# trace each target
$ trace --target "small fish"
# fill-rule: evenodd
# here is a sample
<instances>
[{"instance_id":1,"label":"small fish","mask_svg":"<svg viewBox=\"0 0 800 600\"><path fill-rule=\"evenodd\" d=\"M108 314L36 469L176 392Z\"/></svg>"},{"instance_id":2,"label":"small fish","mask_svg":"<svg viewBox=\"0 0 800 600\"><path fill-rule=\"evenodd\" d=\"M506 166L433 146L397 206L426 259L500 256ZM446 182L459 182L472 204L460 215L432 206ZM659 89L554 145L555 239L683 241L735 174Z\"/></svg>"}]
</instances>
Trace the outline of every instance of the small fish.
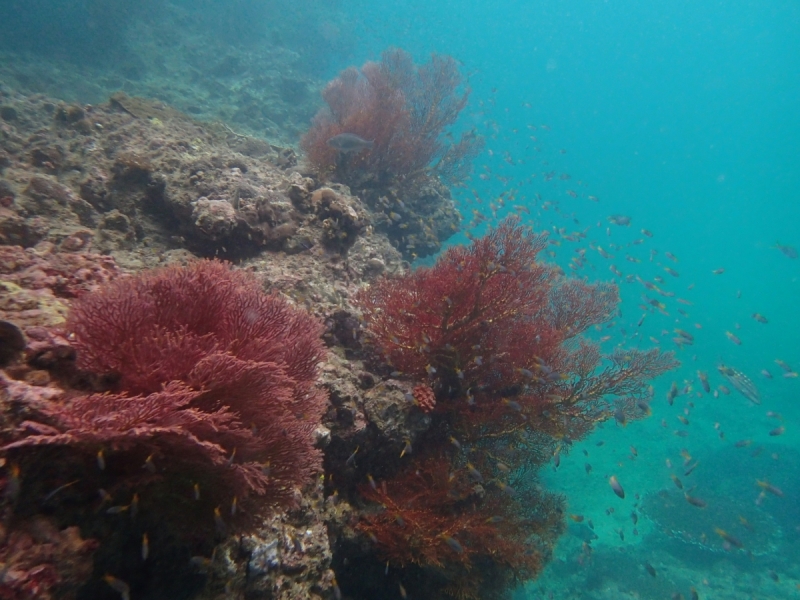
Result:
<instances>
[{"instance_id":1,"label":"small fish","mask_svg":"<svg viewBox=\"0 0 800 600\"><path fill-rule=\"evenodd\" d=\"M214 510L214 521L216 530L219 535L225 536L227 531L227 527L221 516L221 511L218 505Z\"/></svg>"},{"instance_id":2,"label":"small fish","mask_svg":"<svg viewBox=\"0 0 800 600\"><path fill-rule=\"evenodd\" d=\"M644 235L651 238L653 237L653 233L650 231L646 229L642 229L641 232Z\"/></svg>"},{"instance_id":3,"label":"small fish","mask_svg":"<svg viewBox=\"0 0 800 600\"><path fill-rule=\"evenodd\" d=\"M759 487L768 492L776 496L780 497L784 497L784 492L779 488L771 484L767 481L757 480L756 482Z\"/></svg>"},{"instance_id":4,"label":"small fish","mask_svg":"<svg viewBox=\"0 0 800 600\"><path fill-rule=\"evenodd\" d=\"M774 362L780 366L786 373L792 373L793 369L785 362L777 358Z\"/></svg>"},{"instance_id":5,"label":"small fish","mask_svg":"<svg viewBox=\"0 0 800 600\"><path fill-rule=\"evenodd\" d=\"M372 491L377 491L377 485L375 480L371 474L367 474L367 478L371 488L374 490Z\"/></svg>"},{"instance_id":6,"label":"small fish","mask_svg":"<svg viewBox=\"0 0 800 600\"><path fill-rule=\"evenodd\" d=\"M496 482L498 486L503 492L512 497L516 495L516 490L512 487L502 482L498 481Z\"/></svg>"},{"instance_id":7,"label":"small fish","mask_svg":"<svg viewBox=\"0 0 800 600\"><path fill-rule=\"evenodd\" d=\"M355 462L355 458L359 450L360 445L356 447L356 448L348 458L345 463L346 466L352 466Z\"/></svg>"},{"instance_id":8,"label":"small fish","mask_svg":"<svg viewBox=\"0 0 800 600\"><path fill-rule=\"evenodd\" d=\"M624 490L614 474L609 479L609 484L614 492L619 498L623 499L625 498L625 494Z\"/></svg>"},{"instance_id":9,"label":"small fish","mask_svg":"<svg viewBox=\"0 0 800 600\"><path fill-rule=\"evenodd\" d=\"M631 217L623 215L612 215L608 217L608 221L615 225L622 226L629 226L631 222Z\"/></svg>"},{"instance_id":10,"label":"small fish","mask_svg":"<svg viewBox=\"0 0 800 600\"><path fill-rule=\"evenodd\" d=\"M334 595L334 599L337 600L342 600L343 596L341 591L335 578L334 577L331 584L333 589Z\"/></svg>"},{"instance_id":11,"label":"small fish","mask_svg":"<svg viewBox=\"0 0 800 600\"><path fill-rule=\"evenodd\" d=\"M106 469L106 463L104 455L104 451L102 449L97 452L96 456L96 460L98 468L102 471Z\"/></svg>"},{"instance_id":12,"label":"small fish","mask_svg":"<svg viewBox=\"0 0 800 600\"><path fill-rule=\"evenodd\" d=\"M68 488L74 485L80 481L80 478L60 486L51 492L44 498L43 503L46 503L57 494L63 490Z\"/></svg>"},{"instance_id":13,"label":"small fish","mask_svg":"<svg viewBox=\"0 0 800 600\"><path fill-rule=\"evenodd\" d=\"M710 386L707 375L704 371L698 371L697 373L700 380L703 388L706 393L710 393Z\"/></svg>"},{"instance_id":14,"label":"small fish","mask_svg":"<svg viewBox=\"0 0 800 600\"><path fill-rule=\"evenodd\" d=\"M728 339L732 342L737 345L742 345L742 343L740 339L734 334L729 331L726 331L725 334Z\"/></svg>"},{"instance_id":15,"label":"small fish","mask_svg":"<svg viewBox=\"0 0 800 600\"><path fill-rule=\"evenodd\" d=\"M483 482L483 478L480 472L476 469L472 463L468 462L466 466L469 474L472 479L478 483Z\"/></svg>"},{"instance_id":16,"label":"small fish","mask_svg":"<svg viewBox=\"0 0 800 600\"><path fill-rule=\"evenodd\" d=\"M19 495L21 488L20 470L18 465L12 464L10 468L10 472L5 486L4 495L10 501L15 501Z\"/></svg>"},{"instance_id":17,"label":"small fish","mask_svg":"<svg viewBox=\"0 0 800 600\"><path fill-rule=\"evenodd\" d=\"M760 374L768 379L772 379L773 377L771 373L766 369L762 369L760 372Z\"/></svg>"},{"instance_id":18,"label":"small fish","mask_svg":"<svg viewBox=\"0 0 800 600\"><path fill-rule=\"evenodd\" d=\"M109 574L105 574L103 579L110 587L120 594L122 600L130 600L130 588L128 584L122 580L115 577Z\"/></svg>"},{"instance_id":19,"label":"small fish","mask_svg":"<svg viewBox=\"0 0 800 600\"><path fill-rule=\"evenodd\" d=\"M504 518L501 516L492 516L488 518L487 518L485 522L489 524L496 524L504 521Z\"/></svg>"},{"instance_id":20,"label":"small fish","mask_svg":"<svg viewBox=\"0 0 800 600\"><path fill-rule=\"evenodd\" d=\"M204 570L210 569L213 559L208 557L200 556L194 556L189 559L189 564L197 568Z\"/></svg>"},{"instance_id":21,"label":"small fish","mask_svg":"<svg viewBox=\"0 0 800 600\"><path fill-rule=\"evenodd\" d=\"M156 474L156 468L155 464L153 460L153 454L150 454L145 461L142 467L152 474Z\"/></svg>"},{"instance_id":22,"label":"small fish","mask_svg":"<svg viewBox=\"0 0 800 600\"><path fill-rule=\"evenodd\" d=\"M374 145L374 141L366 140L357 135L350 133L342 133L328 139L326 143L328 146L344 154L361 152L366 149L372 149Z\"/></svg>"},{"instance_id":23,"label":"small fish","mask_svg":"<svg viewBox=\"0 0 800 600\"><path fill-rule=\"evenodd\" d=\"M657 573L655 569L649 562L645 562L644 566L646 570L651 577L656 577Z\"/></svg>"},{"instance_id":24,"label":"small fish","mask_svg":"<svg viewBox=\"0 0 800 600\"><path fill-rule=\"evenodd\" d=\"M675 474L671 474L670 477L678 489L682 490L683 489L683 485L681 481Z\"/></svg>"},{"instance_id":25,"label":"small fish","mask_svg":"<svg viewBox=\"0 0 800 600\"><path fill-rule=\"evenodd\" d=\"M719 269L712 270L712 274L719 275L723 274L725 271L725 269L723 268L717 268Z\"/></svg>"},{"instance_id":26,"label":"small fish","mask_svg":"<svg viewBox=\"0 0 800 600\"><path fill-rule=\"evenodd\" d=\"M145 532L142 537L141 552L142 561L146 561L149 555L149 541L147 533Z\"/></svg>"},{"instance_id":27,"label":"small fish","mask_svg":"<svg viewBox=\"0 0 800 600\"><path fill-rule=\"evenodd\" d=\"M407 438L405 440L405 444L401 452L400 457L401 458L406 454L410 454L412 451L411 440Z\"/></svg>"},{"instance_id":28,"label":"small fish","mask_svg":"<svg viewBox=\"0 0 800 600\"><path fill-rule=\"evenodd\" d=\"M130 509L130 505L116 505L118 506L113 506L106 510L106 513L111 515L120 514Z\"/></svg>"},{"instance_id":29,"label":"small fish","mask_svg":"<svg viewBox=\"0 0 800 600\"><path fill-rule=\"evenodd\" d=\"M449 441L458 451L462 451L462 447L458 440L454 437L450 435L449 440Z\"/></svg>"},{"instance_id":30,"label":"small fish","mask_svg":"<svg viewBox=\"0 0 800 600\"><path fill-rule=\"evenodd\" d=\"M574 522L579 523L584 521L584 517L583 515L575 514L571 514L570 513L569 518L573 520Z\"/></svg>"},{"instance_id":31,"label":"small fish","mask_svg":"<svg viewBox=\"0 0 800 600\"><path fill-rule=\"evenodd\" d=\"M783 426L779 426L769 431L769 436L773 436L773 437L781 435L785 432L785 427Z\"/></svg>"},{"instance_id":32,"label":"small fish","mask_svg":"<svg viewBox=\"0 0 800 600\"><path fill-rule=\"evenodd\" d=\"M670 389L667 394L667 400L670 406L672 406L675 398L678 396L679 391L676 382L672 382Z\"/></svg>"},{"instance_id":33,"label":"small fish","mask_svg":"<svg viewBox=\"0 0 800 600\"><path fill-rule=\"evenodd\" d=\"M791 259L798 259L798 252L796 248L792 246L787 245L783 245L777 242L774 248L779 250L786 256Z\"/></svg>"},{"instance_id":34,"label":"small fish","mask_svg":"<svg viewBox=\"0 0 800 600\"><path fill-rule=\"evenodd\" d=\"M685 471L684 470L684 475L687 477L696 469L699 464L699 460L697 460L692 463L687 465L687 467Z\"/></svg>"},{"instance_id":35,"label":"small fish","mask_svg":"<svg viewBox=\"0 0 800 600\"><path fill-rule=\"evenodd\" d=\"M194 483L193 488L193 493L195 501L199 501L200 499L200 487L198 483Z\"/></svg>"},{"instance_id":36,"label":"small fish","mask_svg":"<svg viewBox=\"0 0 800 600\"><path fill-rule=\"evenodd\" d=\"M743 396L755 404L761 405L760 395L757 388L749 378L741 372L731 367L724 365L719 365L718 370Z\"/></svg>"},{"instance_id":37,"label":"small fish","mask_svg":"<svg viewBox=\"0 0 800 600\"><path fill-rule=\"evenodd\" d=\"M98 495L100 496L101 506L107 503L110 503L113 498L112 497L107 491L102 488L98 490Z\"/></svg>"},{"instance_id":38,"label":"small fish","mask_svg":"<svg viewBox=\"0 0 800 600\"><path fill-rule=\"evenodd\" d=\"M758 313L752 313L752 318L758 322L763 324L767 324L768 323L768 319L762 315Z\"/></svg>"},{"instance_id":39,"label":"small fish","mask_svg":"<svg viewBox=\"0 0 800 600\"><path fill-rule=\"evenodd\" d=\"M132 499L130 506L130 510L131 518L134 519L137 517L139 508L139 498L138 493L134 493Z\"/></svg>"},{"instance_id":40,"label":"small fish","mask_svg":"<svg viewBox=\"0 0 800 600\"><path fill-rule=\"evenodd\" d=\"M408 597L406 589L404 587L401 582L398 582L399 590L400 595L403 600L406 600Z\"/></svg>"},{"instance_id":41,"label":"small fish","mask_svg":"<svg viewBox=\"0 0 800 600\"><path fill-rule=\"evenodd\" d=\"M684 496L688 503L696 507L701 508L707 508L707 503L703 500L699 498L689 495L688 493L684 493Z\"/></svg>"},{"instance_id":42,"label":"small fish","mask_svg":"<svg viewBox=\"0 0 800 600\"><path fill-rule=\"evenodd\" d=\"M234 495L231 505L230 513L231 517L235 517L237 513L238 507L238 497Z\"/></svg>"},{"instance_id":43,"label":"small fish","mask_svg":"<svg viewBox=\"0 0 800 600\"><path fill-rule=\"evenodd\" d=\"M714 531L726 542L732 546L740 549L743 548L743 544L740 540L726 532L726 531L720 528L715 528Z\"/></svg>"},{"instance_id":44,"label":"small fish","mask_svg":"<svg viewBox=\"0 0 800 600\"><path fill-rule=\"evenodd\" d=\"M442 538L449 547L455 552L459 554L464 554L464 548L454 537L442 534Z\"/></svg>"}]
</instances>

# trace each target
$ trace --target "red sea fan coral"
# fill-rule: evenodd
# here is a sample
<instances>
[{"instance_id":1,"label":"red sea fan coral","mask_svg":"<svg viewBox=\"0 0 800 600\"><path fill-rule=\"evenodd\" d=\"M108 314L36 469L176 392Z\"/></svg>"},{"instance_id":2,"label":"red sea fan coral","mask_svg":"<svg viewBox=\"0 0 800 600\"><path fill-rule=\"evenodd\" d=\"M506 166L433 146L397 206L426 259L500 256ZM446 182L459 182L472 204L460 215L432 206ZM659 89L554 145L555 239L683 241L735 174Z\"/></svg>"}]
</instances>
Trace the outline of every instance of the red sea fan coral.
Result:
<instances>
[{"instance_id":1,"label":"red sea fan coral","mask_svg":"<svg viewBox=\"0 0 800 600\"><path fill-rule=\"evenodd\" d=\"M560 271L537 260L547 238L536 234L513 217L467 247L450 248L433 267L377 282L358 296L368 336L395 370L434 391L435 408L427 434L415 444L413 461L384 481L360 487L361 495L381 508L366 511L359 528L369 534L383 558L402 565L410 563L440 567L454 590L475 589L474 574L492 564L508 581L535 576L563 528L563 501L536 486L536 471L569 441L577 440L620 410L629 418L644 416L636 401L646 400L648 380L677 365L670 353L618 349L605 357L598 346L579 336L591 326L610 319L619 303L616 286L565 279Z\"/></svg>"},{"instance_id":2,"label":"red sea fan coral","mask_svg":"<svg viewBox=\"0 0 800 600\"><path fill-rule=\"evenodd\" d=\"M403 277L385 279L363 291L358 298L372 340L394 368L415 379L430 381L437 393L437 412L450 410L481 425L502 420L508 413L538 418L564 410L570 417L559 421L559 428L571 423L580 425L579 413L594 412L586 427L609 412L602 400L603 395L640 395L645 389L644 381L670 368L673 362L669 355L628 351L610 361L610 367L594 377L589 377L604 359L592 344L573 341L591 325L607 320L615 311L619 296L615 285L590 284L563 278L556 269L536 260L538 253L545 247L547 238L519 225L518 219L508 219L492 232L467 247L450 248L433 267L419 269ZM465 398L473 407L468 415L459 410ZM542 427L549 431L555 424L541 419Z\"/></svg>"},{"instance_id":3,"label":"red sea fan coral","mask_svg":"<svg viewBox=\"0 0 800 600\"><path fill-rule=\"evenodd\" d=\"M33 446L67 446L91 458L100 447L136 457L131 472L141 479L144 457L155 456L167 471L199 471L216 479L229 497L254 493L266 501L285 502L295 487L303 485L320 466L320 453L315 447L314 431L320 422L327 396L315 387L316 367L324 352L318 322L278 297L264 294L255 278L218 262L202 261L185 268L171 267L117 281L76 302L67 322L81 369L119 379L113 393L78 396L37 407L44 417L41 422L27 421L20 426L25 436L4 448L17 451Z\"/></svg>"},{"instance_id":4,"label":"red sea fan coral","mask_svg":"<svg viewBox=\"0 0 800 600\"><path fill-rule=\"evenodd\" d=\"M370 335L392 365L401 371L416 378L435 376L465 389L478 381L487 382L498 369L507 377L520 377L515 368L534 368L534 355L547 358L555 352L562 338L555 329L545 322L533 322L549 303L548 292L556 277L555 270L537 261L537 255L546 246L546 238L535 234L513 221L506 221L496 231L468 246L449 249L432 268L422 268L405 277L385 279L365 290L357 299L365 314Z\"/></svg>"},{"instance_id":5,"label":"red sea fan coral","mask_svg":"<svg viewBox=\"0 0 800 600\"><path fill-rule=\"evenodd\" d=\"M240 359L280 365L286 375L302 386L315 379L316 367L324 352L320 338L321 328L319 323L278 296L264 294L255 278L242 271L234 271L223 263L215 261L200 261L188 267L168 267L117 281L74 303L65 326L78 353L78 367L94 373L119 376L118 388L129 393L148 393L160 390L163 383L175 380L188 381L189 375L202 358L217 352L228 353Z\"/></svg>"},{"instance_id":6,"label":"red sea fan coral","mask_svg":"<svg viewBox=\"0 0 800 600\"><path fill-rule=\"evenodd\" d=\"M472 133L465 134L458 143L447 145L441 140L446 128L453 124L466 104L469 91L460 91L464 83L455 60L451 57L434 55L429 62L418 66L414 65L410 54L400 49L390 49L383 53L380 63L368 62L360 70L352 67L344 71L324 88L323 97L328 106L316 116L311 128L300 142L312 164L322 171L337 170L341 174L368 174L380 178L407 176L419 172L434 163L433 171L445 176L453 175L481 148L481 140ZM346 168L335 150L327 144L329 139L341 133L354 134L373 143L370 150L347 157Z\"/></svg>"}]
</instances>

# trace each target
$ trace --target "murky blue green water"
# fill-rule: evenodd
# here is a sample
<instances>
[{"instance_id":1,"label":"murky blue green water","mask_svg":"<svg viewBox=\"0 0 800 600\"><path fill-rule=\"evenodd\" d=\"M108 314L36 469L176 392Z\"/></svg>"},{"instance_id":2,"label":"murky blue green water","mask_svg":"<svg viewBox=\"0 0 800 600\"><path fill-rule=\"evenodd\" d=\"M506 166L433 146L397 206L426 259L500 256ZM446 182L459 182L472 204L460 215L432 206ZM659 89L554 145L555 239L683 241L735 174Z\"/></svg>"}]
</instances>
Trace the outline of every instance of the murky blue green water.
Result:
<instances>
[{"instance_id":1,"label":"murky blue green water","mask_svg":"<svg viewBox=\"0 0 800 600\"><path fill-rule=\"evenodd\" d=\"M175 3L227 43L258 52L277 42L298 52L297 71L325 80L347 66L378 58L385 47L400 46L422 61L432 52L455 56L469 75L472 94L458 126L487 136L486 149L475 162L473 176L454 192L467 223L476 212L494 223L511 212L551 234L550 257L578 277L618 281L623 295L622 311L609 327L593 333L609 349L615 344L674 349L683 366L654 384L653 415L647 420L625 425L608 423L547 471L544 481L569 497L570 527L545 575L518 592L518 598L647 598L692 597L735 599L797 597L800 578L800 261L791 249L800 247L800 4L782 0L714 2L555 1L392 1L341 0L329 6L248 2ZM132 26L155 27L160 5L92 1L77 8L41 0L34 5L3 0L0 18L6 21L3 50L27 53L30 61L64 60L62 67L110 79L135 63L136 48L120 51L119 40ZM725 364L750 379L759 392L760 405L747 400L717 368ZM620 501L606 483L613 473L629 493ZM85 99L100 89L64 88L64 96ZM702 500L705 507L689 505L684 495ZM669 404L667 396L674 381L678 393ZM698 372L708 374L707 392Z\"/></svg>"}]
</instances>

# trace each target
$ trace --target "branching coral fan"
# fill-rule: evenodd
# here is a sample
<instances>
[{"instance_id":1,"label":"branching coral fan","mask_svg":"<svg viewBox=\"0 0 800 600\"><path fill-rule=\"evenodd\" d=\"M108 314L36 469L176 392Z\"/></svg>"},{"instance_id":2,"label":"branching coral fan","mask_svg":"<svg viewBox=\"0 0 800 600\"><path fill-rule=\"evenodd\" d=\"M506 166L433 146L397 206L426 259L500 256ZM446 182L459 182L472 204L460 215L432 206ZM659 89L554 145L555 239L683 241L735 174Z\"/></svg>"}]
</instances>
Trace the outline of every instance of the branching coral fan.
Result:
<instances>
[{"instance_id":1,"label":"branching coral fan","mask_svg":"<svg viewBox=\"0 0 800 600\"><path fill-rule=\"evenodd\" d=\"M416 67L409 53L399 49L391 49L384 52L380 63L368 62L359 69L352 67L344 71L323 90L323 98L328 106L317 114L311 128L300 142L312 164L322 171L336 170L337 174L351 181L356 176L370 175L382 180L419 173L433 163L433 171L447 179L460 178L469 167L470 159L481 147L481 139L471 132L463 135L457 143L447 145L441 140L447 128L453 124L466 104L469 92L462 91L463 83L456 61L450 57L434 55L428 63ZM342 133L354 134L373 143L369 150L342 157L327 141Z\"/></svg>"},{"instance_id":2,"label":"branching coral fan","mask_svg":"<svg viewBox=\"0 0 800 600\"><path fill-rule=\"evenodd\" d=\"M565 279L557 269L536 260L547 241L511 218L470 246L449 249L432 268L423 268L402 277L386 279L365 290L358 298L370 338L393 367L413 379L426 382L436 393L433 426L407 467L381 485L362 486L362 494L382 507L364 519L359 527L377 541L380 553L399 564L446 565L454 586L464 583L470 563L483 558L500 567L509 581L534 577L562 528L561 500L535 487L536 468L615 413L630 418L643 417L648 399L647 381L675 366L673 356L656 351L618 350L604 357L598 346L581 336L590 326L607 320L615 313L619 295L614 285Z\"/></svg>"},{"instance_id":3,"label":"branching coral fan","mask_svg":"<svg viewBox=\"0 0 800 600\"><path fill-rule=\"evenodd\" d=\"M75 396L38 407L43 419L22 423L18 439L3 448L18 454L35 446L65 446L92 463L114 465L115 480L111 486L135 488L144 503L147 484L162 481L181 502L200 496L200 481L209 524L214 522L210 507L258 496L261 506L289 501L296 487L304 485L320 467L320 452L315 447L314 430L319 426L327 395L315 387L317 364L324 352L318 321L276 296L264 295L255 277L214 261L201 261L186 267L171 267L118 280L74 303L66 328L78 355L78 366L111 382L112 392Z\"/></svg>"}]
</instances>

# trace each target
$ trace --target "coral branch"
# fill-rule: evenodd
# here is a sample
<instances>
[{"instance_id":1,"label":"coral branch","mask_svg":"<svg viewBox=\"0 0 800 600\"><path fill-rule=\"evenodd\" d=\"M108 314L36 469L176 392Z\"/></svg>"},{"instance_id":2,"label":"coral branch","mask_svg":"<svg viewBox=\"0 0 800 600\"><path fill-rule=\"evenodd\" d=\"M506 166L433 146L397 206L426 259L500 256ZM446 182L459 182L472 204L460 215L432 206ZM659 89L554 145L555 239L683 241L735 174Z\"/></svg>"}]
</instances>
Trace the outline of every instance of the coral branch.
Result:
<instances>
[{"instance_id":1,"label":"coral branch","mask_svg":"<svg viewBox=\"0 0 800 600\"><path fill-rule=\"evenodd\" d=\"M416 174L436 162L433 171L448 175L465 172L468 161L482 145L481 139L470 131L452 146L441 141L445 130L454 123L467 102L469 91L461 91L464 83L455 60L450 57L434 55L428 63L415 67L409 53L399 49L390 49L383 53L380 63L368 62L361 69L349 68L328 84L323 92L323 98L328 106L315 117L311 128L300 142L312 164L322 172L335 171L341 177L352 179L357 176L371 175L381 180ZM353 134L373 143L370 149L343 157L326 142L341 133Z\"/></svg>"}]
</instances>

